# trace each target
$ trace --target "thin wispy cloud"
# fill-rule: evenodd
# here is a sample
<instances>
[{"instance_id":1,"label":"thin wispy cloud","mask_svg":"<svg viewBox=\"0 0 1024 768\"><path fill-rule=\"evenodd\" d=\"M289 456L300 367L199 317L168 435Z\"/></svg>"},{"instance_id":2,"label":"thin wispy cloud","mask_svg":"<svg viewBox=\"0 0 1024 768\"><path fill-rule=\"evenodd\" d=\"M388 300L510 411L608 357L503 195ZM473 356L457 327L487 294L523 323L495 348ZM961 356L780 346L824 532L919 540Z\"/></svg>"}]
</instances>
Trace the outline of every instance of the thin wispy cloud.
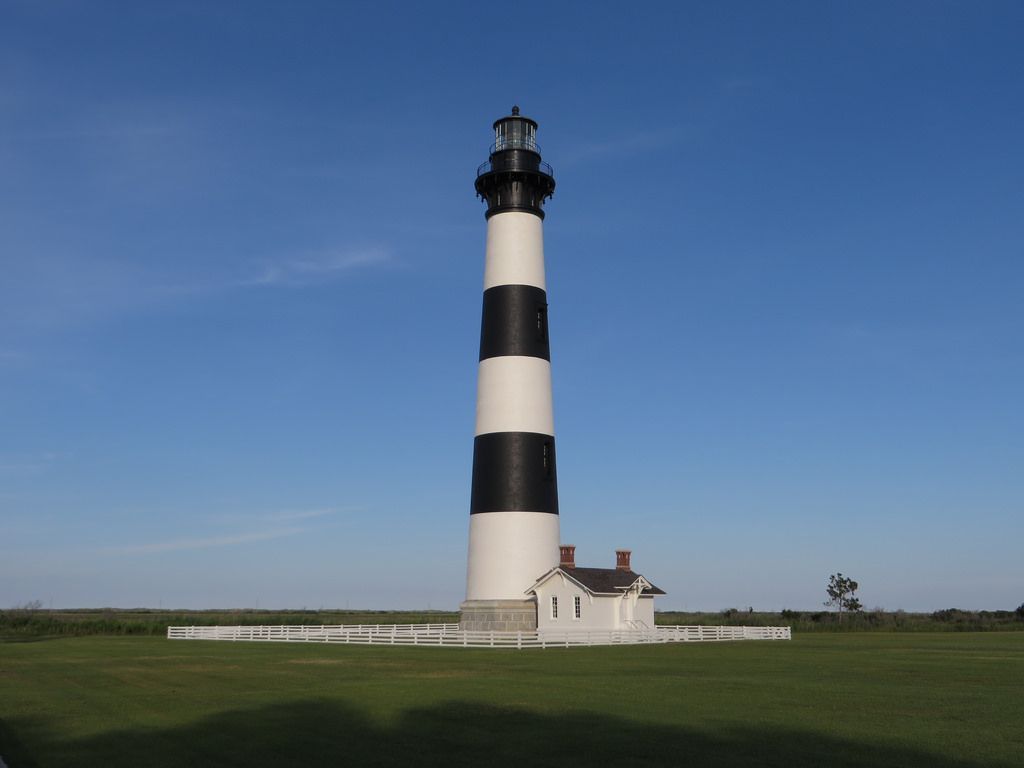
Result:
<instances>
[{"instance_id":1,"label":"thin wispy cloud","mask_svg":"<svg viewBox=\"0 0 1024 768\"><path fill-rule=\"evenodd\" d=\"M56 452L46 451L39 453L19 455L15 454L0 454L0 475L35 475L43 473L52 466L59 456Z\"/></svg>"},{"instance_id":2,"label":"thin wispy cloud","mask_svg":"<svg viewBox=\"0 0 1024 768\"><path fill-rule=\"evenodd\" d=\"M263 520L280 522L287 521L306 520L335 514L339 510L332 508L323 508L321 509L299 510L287 510L278 512L268 513L262 516Z\"/></svg>"},{"instance_id":3,"label":"thin wispy cloud","mask_svg":"<svg viewBox=\"0 0 1024 768\"><path fill-rule=\"evenodd\" d=\"M260 526L271 527L278 524L285 525L306 521L318 520L339 514L362 511L362 507L325 507L280 509L268 511L255 511L251 510L215 513L204 519L209 523L219 525L231 525L256 528Z\"/></svg>"},{"instance_id":4,"label":"thin wispy cloud","mask_svg":"<svg viewBox=\"0 0 1024 768\"><path fill-rule=\"evenodd\" d=\"M260 261L246 268L242 263L235 267L234 274L183 274L176 277L163 270L142 267L131 262L67 256L37 252L22 260L7 282L0 285L0 326L46 330L80 326L85 323L133 313L158 311L173 306L182 299L217 298L227 292L256 287L300 287L338 280L355 271L388 265L394 262L392 251L380 245L356 250L336 250L328 253ZM12 367L23 361L23 355L11 348L0 348L0 367ZM249 275L238 280L238 273Z\"/></svg>"},{"instance_id":5,"label":"thin wispy cloud","mask_svg":"<svg viewBox=\"0 0 1024 768\"><path fill-rule=\"evenodd\" d=\"M377 246L363 249L331 252L323 254L303 256L264 263L256 275L241 281L240 285L253 286L301 286L335 280L355 270L383 265L392 261L392 255L388 249Z\"/></svg>"},{"instance_id":6,"label":"thin wispy cloud","mask_svg":"<svg viewBox=\"0 0 1024 768\"><path fill-rule=\"evenodd\" d=\"M563 166L571 166L585 161L589 161L612 154L624 156L657 150L679 141L683 132L681 127L655 131L645 130L622 136L581 142L568 147L558 162Z\"/></svg>"},{"instance_id":7,"label":"thin wispy cloud","mask_svg":"<svg viewBox=\"0 0 1024 768\"><path fill-rule=\"evenodd\" d=\"M73 326L114 315L144 310L151 307L159 297L159 275L126 259L120 260L86 256L38 248L26 247L12 265L6 280L0 283L0 327L43 330Z\"/></svg>"},{"instance_id":8,"label":"thin wispy cloud","mask_svg":"<svg viewBox=\"0 0 1024 768\"><path fill-rule=\"evenodd\" d=\"M263 531L255 531L201 538L181 538L102 549L102 554L142 554L177 551L198 550L279 539L305 532L307 529L299 527L290 527Z\"/></svg>"},{"instance_id":9,"label":"thin wispy cloud","mask_svg":"<svg viewBox=\"0 0 1024 768\"><path fill-rule=\"evenodd\" d=\"M22 352L12 349L6 349L0 348L0 367L10 366L11 367L15 366L24 362L26 357Z\"/></svg>"}]
</instances>

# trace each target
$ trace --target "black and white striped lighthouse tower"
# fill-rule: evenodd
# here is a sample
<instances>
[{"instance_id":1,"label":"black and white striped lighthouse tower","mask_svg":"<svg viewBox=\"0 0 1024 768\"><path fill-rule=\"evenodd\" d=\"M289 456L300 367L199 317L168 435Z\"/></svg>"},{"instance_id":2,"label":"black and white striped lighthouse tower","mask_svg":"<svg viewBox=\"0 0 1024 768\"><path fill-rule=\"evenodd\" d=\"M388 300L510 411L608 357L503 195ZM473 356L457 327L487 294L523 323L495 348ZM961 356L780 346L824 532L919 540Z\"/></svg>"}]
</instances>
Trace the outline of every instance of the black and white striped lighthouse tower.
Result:
<instances>
[{"instance_id":1,"label":"black and white striped lighthouse tower","mask_svg":"<svg viewBox=\"0 0 1024 768\"><path fill-rule=\"evenodd\" d=\"M513 107L512 114L494 122L495 140L488 160L477 169L476 191L486 204L487 235L471 500L466 602L461 605L461 625L466 630L523 630L536 628L536 606L525 590L559 562L559 525L542 224L544 213L541 206L556 188L551 167L543 162L536 140L537 124Z\"/></svg>"}]
</instances>

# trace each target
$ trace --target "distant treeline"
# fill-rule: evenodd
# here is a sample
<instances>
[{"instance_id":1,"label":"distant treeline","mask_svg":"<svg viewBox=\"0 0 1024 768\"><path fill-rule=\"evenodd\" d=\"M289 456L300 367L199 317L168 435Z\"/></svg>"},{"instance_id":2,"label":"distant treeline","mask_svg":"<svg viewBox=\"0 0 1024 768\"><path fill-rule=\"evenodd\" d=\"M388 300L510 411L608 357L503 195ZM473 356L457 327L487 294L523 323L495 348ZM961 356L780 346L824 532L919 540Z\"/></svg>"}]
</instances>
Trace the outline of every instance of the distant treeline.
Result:
<instances>
[{"instance_id":1,"label":"distant treeline","mask_svg":"<svg viewBox=\"0 0 1024 768\"><path fill-rule=\"evenodd\" d=\"M458 621L458 613L437 611L381 611L253 610L249 609L198 611L135 609L130 610L112 609L48 610L32 607L20 607L0 612L0 636L153 635L166 635L167 626L248 625L308 625L449 623Z\"/></svg>"},{"instance_id":2,"label":"distant treeline","mask_svg":"<svg viewBox=\"0 0 1024 768\"><path fill-rule=\"evenodd\" d=\"M112 609L48 610L31 605L0 611L0 637L72 636L77 635L165 635L168 626L393 624L449 623L458 622L458 613L441 611L303 610L256 610L250 609L195 611L136 609L132 610ZM1024 609L1023 605L1015 611L973 611L949 609L928 613L874 610L844 614L841 621L835 612L786 610L775 612L729 609L718 612L657 612L656 624L667 625L788 626L797 632L894 631L1001 631L1024 630Z\"/></svg>"},{"instance_id":3,"label":"distant treeline","mask_svg":"<svg viewBox=\"0 0 1024 768\"><path fill-rule=\"evenodd\" d=\"M668 612L656 612L656 623L666 625L788 626L795 632L895 631L900 632L927 631L1009 631L1024 630L1024 605L1015 610L977 611L948 609L927 613L875 610L844 613L841 619L836 612L783 610L779 612L758 612L750 610L732 609L712 613Z\"/></svg>"}]
</instances>

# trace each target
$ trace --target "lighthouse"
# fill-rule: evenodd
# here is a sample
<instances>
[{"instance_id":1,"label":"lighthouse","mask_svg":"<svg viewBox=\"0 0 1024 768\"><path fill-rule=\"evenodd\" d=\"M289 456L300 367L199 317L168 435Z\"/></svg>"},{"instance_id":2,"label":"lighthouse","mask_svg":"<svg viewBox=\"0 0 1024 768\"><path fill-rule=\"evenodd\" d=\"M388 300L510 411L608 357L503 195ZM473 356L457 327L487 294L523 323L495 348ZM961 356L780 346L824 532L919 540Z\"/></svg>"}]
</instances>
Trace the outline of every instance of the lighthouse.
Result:
<instances>
[{"instance_id":1,"label":"lighthouse","mask_svg":"<svg viewBox=\"0 0 1024 768\"><path fill-rule=\"evenodd\" d=\"M537 629L536 597L527 592L540 576L559 564L559 523L547 300L542 229L544 202L553 194L555 183L551 167L542 160L537 140L537 123L513 107L510 115L494 121L494 141L487 161L478 168L475 189L486 205L487 228L471 498L466 600L461 606L461 627L466 630L516 631Z\"/></svg>"}]
</instances>

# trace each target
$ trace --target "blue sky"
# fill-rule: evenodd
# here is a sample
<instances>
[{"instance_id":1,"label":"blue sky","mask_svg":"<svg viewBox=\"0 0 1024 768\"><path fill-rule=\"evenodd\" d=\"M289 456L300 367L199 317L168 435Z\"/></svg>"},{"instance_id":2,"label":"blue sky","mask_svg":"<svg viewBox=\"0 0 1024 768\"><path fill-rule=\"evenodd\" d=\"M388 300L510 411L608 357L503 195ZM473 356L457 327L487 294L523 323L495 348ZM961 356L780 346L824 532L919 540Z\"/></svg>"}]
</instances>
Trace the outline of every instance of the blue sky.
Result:
<instances>
[{"instance_id":1,"label":"blue sky","mask_svg":"<svg viewBox=\"0 0 1024 768\"><path fill-rule=\"evenodd\" d=\"M516 103L540 124L539 140L559 184L545 220L562 532L582 564L612 566L614 547L632 547L635 567L668 592L661 608L816 608L832 571L858 578L864 604L892 609L1012 608L1024 601L1024 308L1024 144L1024 9L1018 3L558 4L543 7L472 4L6 2L0 18L0 607L36 599L59 606L452 608L464 587L485 219L472 182L491 140L489 124Z\"/></svg>"}]
</instances>

